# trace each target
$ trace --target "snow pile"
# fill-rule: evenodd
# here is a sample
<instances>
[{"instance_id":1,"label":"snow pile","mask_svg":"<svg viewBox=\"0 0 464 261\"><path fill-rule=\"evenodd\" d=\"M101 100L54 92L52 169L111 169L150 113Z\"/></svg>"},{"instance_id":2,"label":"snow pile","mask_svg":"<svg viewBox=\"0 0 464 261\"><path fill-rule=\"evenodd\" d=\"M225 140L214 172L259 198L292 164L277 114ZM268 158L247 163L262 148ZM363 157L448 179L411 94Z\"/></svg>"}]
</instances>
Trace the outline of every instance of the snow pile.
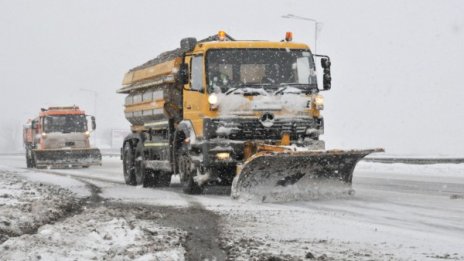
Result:
<instances>
[{"instance_id":1,"label":"snow pile","mask_svg":"<svg viewBox=\"0 0 464 261\"><path fill-rule=\"evenodd\" d=\"M187 234L177 229L158 226L151 220L146 220L135 215L131 210L128 214L128 210L99 207L85 210L80 214L69 218L53 225L46 225L40 228L36 234L12 238L1 245L0 260L29 260L33 259L54 260L177 260L184 260L185 249L181 245Z\"/></svg>"},{"instance_id":2,"label":"snow pile","mask_svg":"<svg viewBox=\"0 0 464 261\"><path fill-rule=\"evenodd\" d=\"M0 170L0 243L6 240L10 237L18 236L27 233L34 233L40 226L57 220L70 214L80 208L79 200L72 197L72 193L62 188L38 183L27 182L25 179L1 169Z\"/></svg>"},{"instance_id":3,"label":"snow pile","mask_svg":"<svg viewBox=\"0 0 464 261\"><path fill-rule=\"evenodd\" d=\"M132 204L110 203L101 200L93 185L78 181L70 177L54 175L32 171L0 167L0 260L133 260L184 260L186 253L184 246L188 234L182 229L159 225L159 220L164 218L164 214L156 209L139 207ZM51 184L62 185L63 187L56 186ZM78 193L73 193L70 188Z\"/></svg>"}]
</instances>

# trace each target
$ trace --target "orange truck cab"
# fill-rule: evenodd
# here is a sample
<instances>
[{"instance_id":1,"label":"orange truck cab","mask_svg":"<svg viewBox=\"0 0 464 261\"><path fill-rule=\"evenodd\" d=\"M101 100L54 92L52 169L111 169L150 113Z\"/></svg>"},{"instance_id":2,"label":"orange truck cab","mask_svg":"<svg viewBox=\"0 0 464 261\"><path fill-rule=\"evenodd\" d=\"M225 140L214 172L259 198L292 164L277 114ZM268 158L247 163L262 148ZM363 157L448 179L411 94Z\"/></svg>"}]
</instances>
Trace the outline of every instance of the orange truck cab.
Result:
<instances>
[{"instance_id":1,"label":"orange truck cab","mask_svg":"<svg viewBox=\"0 0 464 261\"><path fill-rule=\"evenodd\" d=\"M79 166L84 167L88 167L91 165L101 165L101 154L99 148L91 148L89 140L90 134L96 127L95 117L86 115L84 111L75 106L69 106L65 107L50 107L47 109L41 109L39 116L27 122L23 129L23 138L26 151L26 162L28 168L37 167L37 168L54 167L75 167ZM89 116L90 118L91 128L89 128Z\"/></svg>"}]
</instances>

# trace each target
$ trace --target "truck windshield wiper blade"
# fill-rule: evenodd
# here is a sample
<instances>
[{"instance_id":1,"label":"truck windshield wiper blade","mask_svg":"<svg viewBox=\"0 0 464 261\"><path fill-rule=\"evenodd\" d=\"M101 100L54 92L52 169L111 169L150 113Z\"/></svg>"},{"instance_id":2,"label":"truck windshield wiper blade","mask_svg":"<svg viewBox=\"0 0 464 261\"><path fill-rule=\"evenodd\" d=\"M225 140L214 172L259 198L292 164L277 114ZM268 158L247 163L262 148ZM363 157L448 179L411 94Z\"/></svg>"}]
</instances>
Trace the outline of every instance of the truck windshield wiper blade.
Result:
<instances>
[{"instance_id":1,"label":"truck windshield wiper blade","mask_svg":"<svg viewBox=\"0 0 464 261\"><path fill-rule=\"evenodd\" d=\"M284 85L293 86L308 86L311 84L303 83L280 83L281 86L286 86Z\"/></svg>"},{"instance_id":2,"label":"truck windshield wiper blade","mask_svg":"<svg viewBox=\"0 0 464 261\"><path fill-rule=\"evenodd\" d=\"M239 88L241 87L234 87L225 92L225 95L228 95L233 92Z\"/></svg>"},{"instance_id":3,"label":"truck windshield wiper blade","mask_svg":"<svg viewBox=\"0 0 464 261\"><path fill-rule=\"evenodd\" d=\"M247 87L250 88L255 88L259 89L260 88L264 88L264 86L269 86L269 84L241 84L237 87L234 87L225 92L225 95L228 95L237 90L241 88Z\"/></svg>"},{"instance_id":4,"label":"truck windshield wiper blade","mask_svg":"<svg viewBox=\"0 0 464 261\"><path fill-rule=\"evenodd\" d=\"M242 84L239 86L251 86L249 87L258 86L269 86L272 84L268 83L248 83L246 84Z\"/></svg>"},{"instance_id":5,"label":"truck windshield wiper blade","mask_svg":"<svg viewBox=\"0 0 464 261\"><path fill-rule=\"evenodd\" d=\"M274 94L275 95L283 93L288 87L289 86L286 86L276 91Z\"/></svg>"},{"instance_id":6,"label":"truck windshield wiper blade","mask_svg":"<svg viewBox=\"0 0 464 261\"><path fill-rule=\"evenodd\" d=\"M302 83L281 83L280 86L290 86L295 87L304 91L305 92L318 90L317 86L316 84Z\"/></svg>"}]
</instances>

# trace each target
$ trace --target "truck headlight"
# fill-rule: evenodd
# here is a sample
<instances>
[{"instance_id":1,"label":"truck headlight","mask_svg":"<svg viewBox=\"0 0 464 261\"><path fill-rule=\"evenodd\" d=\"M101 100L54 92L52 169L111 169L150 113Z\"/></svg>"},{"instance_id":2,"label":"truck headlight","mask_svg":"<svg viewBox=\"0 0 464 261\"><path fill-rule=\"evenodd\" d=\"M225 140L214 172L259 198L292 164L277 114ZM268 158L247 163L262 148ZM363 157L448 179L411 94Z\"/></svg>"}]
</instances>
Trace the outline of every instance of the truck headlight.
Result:
<instances>
[{"instance_id":1,"label":"truck headlight","mask_svg":"<svg viewBox=\"0 0 464 261\"><path fill-rule=\"evenodd\" d=\"M85 131L84 134L86 137L90 137L90 132L89 131Z\"/></svg>"},{"instance_id":2,"label":"truck headlight","mask_svg":"<svg viewBox=\"0 0 464 261\"><path fill-rule=\"evenodd\" d=\"M47 133L43 132L42 134L41 132L41 137L45 139L47 137Z\"/></svg>"},{"instance_id":3,"label":"truck headlight","mask_svg":"<svg viewBox=\"0 0 464 261\"><path fill-rule=\"evenodd\" d=\"M324 100L323 96L319 95L316 95L314 98L314 103L317 110L322 110L324 107Z\"/></svg>"},{"instance_id":4,"label":"truck headlight","mask_svg":"<svg viewBox=\"0 0 464 261\"><path fill-rule=\"evenodd\" d=\"M209 95L208 100L208 101L210 105L210 110L217 110L218 106L218 96L214 93L213 93Z\"/></svg>"},{"instance_id":5,"label":"truck headlight","mask_svg":"<svg viewBox=\"0 0 464 261\"><path fill-rule=\"evenodd\" d=\"M208 98L208 102L212 105L217 105L218 101L218 97L217 95L213 93L214 94L210 94Z\"/></svg>"},{"instance_id":6,"label":"truck headlight","mask_svg":"<svg viewBox=\"0 0 464 261\"><path fill-rule=\"evenodd\" d=\"M216 154L216 158L219 160L226 160L230 159L230 153L228 152L220 152Z\"/></svg>"}]
</instances>

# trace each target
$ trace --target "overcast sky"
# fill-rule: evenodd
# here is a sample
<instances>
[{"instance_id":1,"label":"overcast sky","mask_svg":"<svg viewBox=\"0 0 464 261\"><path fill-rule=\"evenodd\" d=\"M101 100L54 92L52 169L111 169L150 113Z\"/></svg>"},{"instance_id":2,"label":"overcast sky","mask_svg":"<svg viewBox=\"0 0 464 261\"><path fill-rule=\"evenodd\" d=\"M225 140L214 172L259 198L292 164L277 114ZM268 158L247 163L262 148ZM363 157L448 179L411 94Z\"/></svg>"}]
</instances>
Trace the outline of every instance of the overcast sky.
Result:
<instances>
[{"instance_id":1,"label":"overcast sky","mask_svg":"<svg viewBox=\"0 0 464 261\"><path fill-rule=\"evenodd\" d=\"M128 129L129 125L123 117L123 95L114 93L120 86L123 75L127 70L152 58L164 51L178 47L181 38L191 36L203 38L223 30L238 39L282 40L286 31L294 31L294 41L314 44L314 22L280 18L285 14L290 13L315 19L322 23L317 42L317 53L331 55L333 79L332 90L324 93L326 104L325 116L326 132L323 137L330 148L352 148L385 147L388 152L398 154L423 154L464 155L464 123L462 119L464 108L464 1L390 1L247 1L243 0L217 1L96 1L92 0L66 1L13 1L0 0L0 70L1 74L0 125L19 125L36 115L41 107L75 104L82 106L89 113L94 113L93 92L79 90L83 88L97 91L97 118L100 135L106 135L104 129Z\"/></svg>"}]
</instances>

